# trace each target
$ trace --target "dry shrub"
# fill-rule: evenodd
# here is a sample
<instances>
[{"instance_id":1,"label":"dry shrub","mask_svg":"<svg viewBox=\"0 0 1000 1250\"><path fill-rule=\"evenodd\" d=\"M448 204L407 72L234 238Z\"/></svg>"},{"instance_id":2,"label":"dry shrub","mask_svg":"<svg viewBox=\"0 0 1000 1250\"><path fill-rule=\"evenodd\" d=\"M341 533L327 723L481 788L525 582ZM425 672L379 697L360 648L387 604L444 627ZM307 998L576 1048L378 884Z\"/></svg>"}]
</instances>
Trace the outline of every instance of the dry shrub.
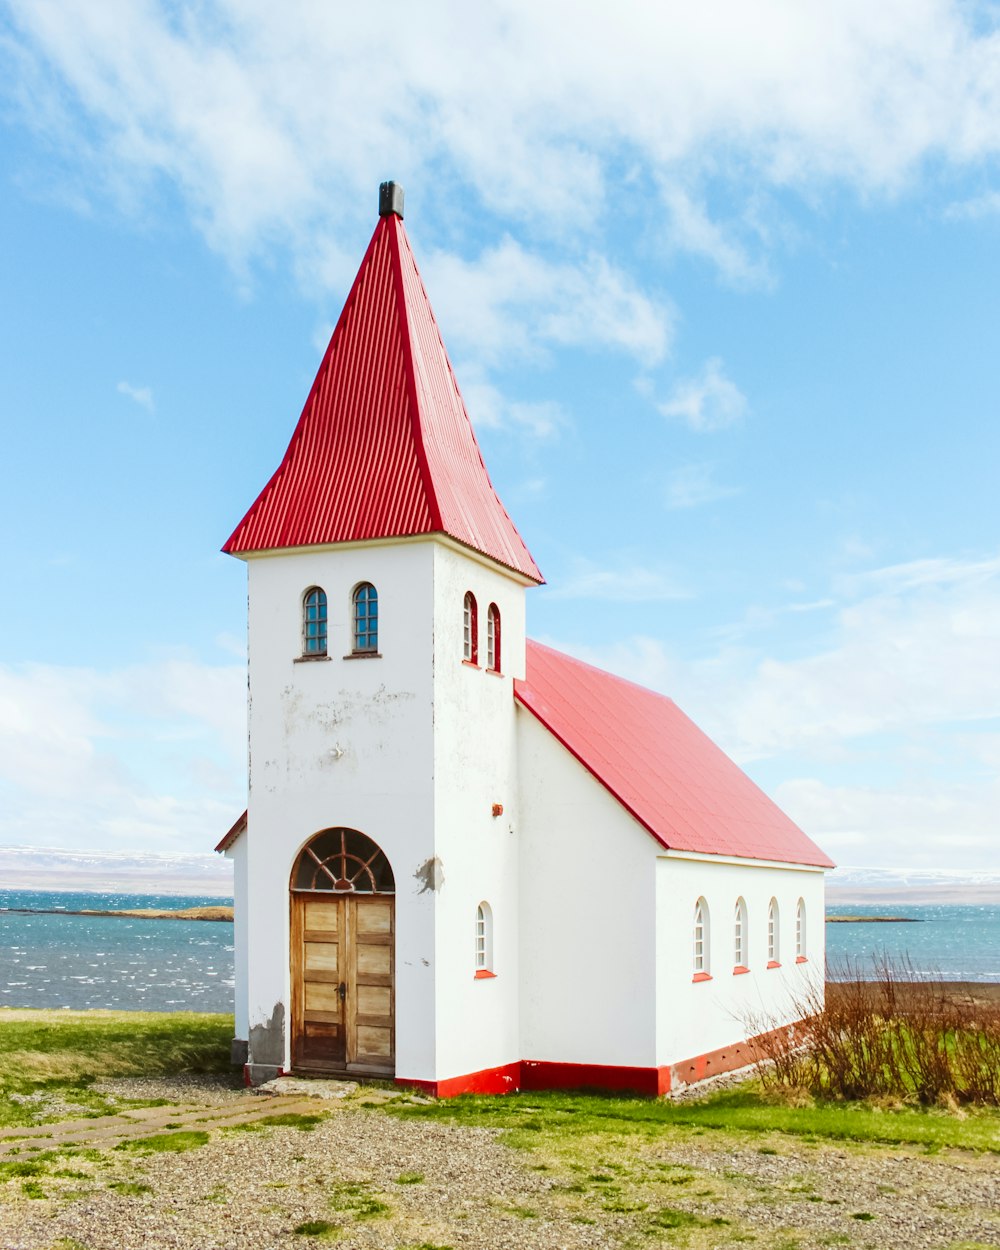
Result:
<instances>
[{"instance_id":1,"label":"dry shrub","mask_svg":"<svg viewBox=\"0 0 1000 1250\"><path fill-rule=\"evenodd\" d=\"M963 1104L1000 1105L1000 1003L978 1003L949 991L942 983L919 979L908 963L883 958L875 961L873 978L865 979L858 964L838 969L839 979L827 983L825 1003L820 989L810 986L794 1004L801 1021L793 1027L776 1029L759 1020L748 1022L756 1038L753 1058L765 1090L798 1089L813 1095L853 1100L868 1099L887 1106L903 1100L947 1107Z\"/></svg>"}]
</instances>

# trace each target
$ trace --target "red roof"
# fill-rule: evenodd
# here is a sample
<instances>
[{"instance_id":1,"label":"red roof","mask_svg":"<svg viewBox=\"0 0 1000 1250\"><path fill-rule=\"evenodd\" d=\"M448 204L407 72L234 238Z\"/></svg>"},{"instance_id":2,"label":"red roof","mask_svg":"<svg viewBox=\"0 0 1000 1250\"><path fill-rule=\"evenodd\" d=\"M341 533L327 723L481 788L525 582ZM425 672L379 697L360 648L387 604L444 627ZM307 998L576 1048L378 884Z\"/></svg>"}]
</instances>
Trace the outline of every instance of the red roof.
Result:
<instances>
[{"instance_id":1,"label":"red roof","mask_svg":"<svg viewBox=\"0 0 1000 1250\"><path fill-rule=\"evenodd\" d=\"M543 578L490 481L400 217L388 212L378 223L281 465L222 549L230 554L441 532L539 583Z\"/></svg>"},{"instance_id":2,"label":"red roof","mask_svg":"<svg viewBox=\"0 0 1000 1250\"><path fill-rule=\"evenodd\" d=\"M246 830L248 825L248 811L245 810L216 846L214 851L221 853L229 849Z\"/></svg>"},{"instance_id":3,"label":"red roof","mask_svg":"<svg viewBox=\"0 0 1000 1250\"><path fill-rule=\"evenodd\" d=\"M515 696L666 849L828 867L835 865L669 698L602 671L541 644L528 641L526 680L515 682Z\"/></svg>"}]
</instances>

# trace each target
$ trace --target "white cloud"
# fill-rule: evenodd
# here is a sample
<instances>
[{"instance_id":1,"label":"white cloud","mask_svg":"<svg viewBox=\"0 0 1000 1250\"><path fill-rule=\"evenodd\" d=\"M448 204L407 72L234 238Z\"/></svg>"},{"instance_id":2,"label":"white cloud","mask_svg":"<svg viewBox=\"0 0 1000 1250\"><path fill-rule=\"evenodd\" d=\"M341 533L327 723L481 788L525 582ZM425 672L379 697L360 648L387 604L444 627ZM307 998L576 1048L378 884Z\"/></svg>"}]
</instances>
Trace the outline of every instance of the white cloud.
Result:
<instances>
[{"instance_id":1,"label":"white cloud","mask_svg":"<svg viewBox=\"0 0 1000 1250\"><path fill-rule=\"evenodd\" d=\"M583 659L667 694L734 758L758 776L770 777L776 801L836 858L849 852L852 863L987 867L995 863L1000 832L1000 667L996 660L1000 623L1000 557L977 559L928 559L871 571L840 587L836 613L822 612L812 641L798 639L799 658L781 661L748 646L726 645L698 659L680 662L659 639L638 635L601 648L565 647ZM878 783L865 785L856 780L859 771L883 775ZM762 613L773 621L788 614L789 604ZM797 629L807 628L808 612L797 615ZM827 599L801 607L829 608ZM840 771L853 781L837 784Z\"/></svg>"},{"instance_id":2,"label":"white cloud","mask_svg":"<svg viewBox=\"0 0 1000 1250\"><path fill-rule=\"evenodd\" d=\"M560 578L556 587L546 593L550 599L588 599L621 602L660 602L687 599L691 594L667 571L632 564L603 568L588 560L578 559L568 574Z\"/></svg>"},{"instance_id":3,"label":"white cloud","mask_svg":"<svg viewBox=\"0 0 1000 1250\"><path fill-rule=\"evenodd\" d=\"M681 466L671 472L667 479L665 490L665 504L671 510L692 508L733 496L739 493L737 488L724 486L713 479L713 465L700 463Z\"/></svg>"},{"instance_id":4,"label":"white cloud","mask_svg":"<svg viewBox=\"0 0 1000 1250\"><path fill-rule=\"evenodd\" d=\"M108 671L39 664L0 668L0 781L5 797L3 840L81 848L98 845L158 851L211 849L245 803L245 666L233 665L212 667L180 659Z\"/></svg>"},{"instance_id":5,"label":"white cloud","mask_svg":"<svg viewBox=\"0 0 1000 1250\"><path fill-rule=\"evenodd\" d=\"M707 255L738 279L756 264L704 211L704 185L738 186L744 201L761 187L815 198L832 179L864 194L899 191L928 164L976 165L1000 153L1000 36L965 5L939 0L850 0L829 6L724 0L710 7L625 0L612 7L518 0L457 11L451 3L387 3L375 11L291 0L279 9L262 1L185 8L123 0L11 0L5 71L8 95L30 123L88 170L91 189L109 188L131 205L146 201L163 178L179 191L207 240L238 265L280 239L299 257L322 255L330 240L370 217L373 187L387 173L451 199L455 215L487 208L556 239L589 234L615 211L623 152L635 173L627 189L638 200L646 187L670 187L665 233L677 244Z\"/></svg>"},{"instance_id":6,"label":"white cloud","mask_svg":"<svg viewBox=\"0 0 1000 1250\"><path fill-rule=\"evenodd\" d=\"M945 209L944 216L946 220L956 221L969 220L973 221L988 217L1000 216L1000 191L991 191L967 200L954 202Z\"/></svg>"},{"instance_id":7,"label":"white cloud","mask_svg":"<svg viewBox=\"0 0 1000 1250\"><path fill-rule=\"evenodd\" d=\"M132 385L126 381L120 381L117 385L117 391L126 396L145 409L151 414L154 410L153 392L148 386L138 387Z\"/></svg>"},{"instance_id":8,"label":"white cloud","mask_svg":"<svg viewBox=\"0 0 1000 1250\"><path fill-rule=\"evenodd\" d=\"M712 261L728 280L739 285L748 285L767 281L769 276L765 264L751 261L744 247L734 236L733 230L727 230L711 220L705 205L697 202L685 191L678 187L667 187L661 192L670 216L670 241L675 248L703 256Z\"/></svg>"},{"instance_id":9,"label":"white cloud","mask_svg":"<svg viewBox=\"0 0 1000 1250\"><path fill-rule=\"evenodd\" d=\"M536 358L551 346L599 347L623 352L647 367L661 362L669 346L672 333L672 319L669 309L643 294L631 279L595 254L580 263L558 263L530 251L509 237L471 262L451 253L432 252L422 266L434 295L434 305L446 342L490 366L515 357Z\"/></svg>"},{"instance_id":10,"label":"white cloud","mask_svg":"<svg viewBox=\"0 0 1000 1250\"><path fill-rule=\"evenodd\" d=\"M679 381L668 400L659 405L659 411L666 416L681 419L693 430L701 433L717 431L742 420L748 408L747 398L725 374L722 362L718 357L708 359L697 377Z\"/></svg>"}]
</instances>

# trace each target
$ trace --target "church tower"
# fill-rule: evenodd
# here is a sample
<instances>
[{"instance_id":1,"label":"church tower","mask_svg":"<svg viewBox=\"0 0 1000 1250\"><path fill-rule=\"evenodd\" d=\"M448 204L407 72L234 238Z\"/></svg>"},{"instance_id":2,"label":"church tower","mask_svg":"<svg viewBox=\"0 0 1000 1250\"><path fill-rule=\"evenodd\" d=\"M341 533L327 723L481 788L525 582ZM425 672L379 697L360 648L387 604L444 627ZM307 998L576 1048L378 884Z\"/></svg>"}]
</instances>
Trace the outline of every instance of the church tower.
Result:
<instances>
[{"instance_id":1,"label":"church tower","mask_svg":"<svg viewBox=\"0 0 1000 1250\"><path fill-rule=\"evenodd\" d=\"M519 1060L517 797L514 680L525 676L524 590L542 577L490 480L403 227L403 190L391 181L380 188L380 218L283 460L223 549L248 563L249 787L247 826L236 858L238 910L248 922L237 934L237 1030L247 1041L248 1078L257 1081L287 1070L379 1075L431 1086L450 1073L494 1069Z\"/></svg>"}]
</instances>

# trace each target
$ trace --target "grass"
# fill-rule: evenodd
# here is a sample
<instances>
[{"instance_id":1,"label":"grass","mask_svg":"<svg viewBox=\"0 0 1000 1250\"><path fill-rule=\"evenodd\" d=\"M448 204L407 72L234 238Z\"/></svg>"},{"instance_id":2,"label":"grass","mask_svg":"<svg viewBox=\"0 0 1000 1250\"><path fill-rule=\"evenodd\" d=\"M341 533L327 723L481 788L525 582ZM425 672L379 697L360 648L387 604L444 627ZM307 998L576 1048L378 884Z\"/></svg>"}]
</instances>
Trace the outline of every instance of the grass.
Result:
<instances>
[{"instance_id":1,"label":"grass","mask_svg":"<svg viewBox=\"0 0 1000 1250\"><path fill-rule=\"evenodd\" d=\"M392 1208L378 1196L372 1192L366 1183L345 1183L336 1184L331 1190L328 1201L332 1209L352 1215L356 1220L366 1220L388 1215Z\"/></svg>"},{"instance_id":2,"label":"grass","mask_svg":"<svg viewBox=\"0 0 1000 1250\"><path fill-rule=\"evenodd\" d=\"M144 1153L174 1153L183 1152L205 1145L209 1140L209 1133L201 1130L182 1130L123 1141L113 1148L117 1151L134 1151Z\"/></svg>"},{"instance_id":3,"label":"grass","mask_svg":"<svg viewBox=\"0 0 1000 1250\"><path fill-rule=\"evenodd\" d=\"M509 1143L530 1148L532 1134L540 1132L568 1136L607 1133L649 1137L675 1127L783 1135L803 1142L826 1140L916 1146L935 1151L956 1148L1000 1153L1000 1113L992 1110L969 1112L962 1118L943 1110L910 1108L886 1111L863 1103L818 1103L807 1106L790 1106L764 1099L754 1086L748 1086L687 1103L555 1093L494 1097L470 1096L420 1105L404 1099L383 1105L384 1112L406 1119L429 1119L508 1130ZM770 1143L763 1150L775 1150Z\"/></svg>"},{"instance_id":4,"label":"grass","mask_svg":"<svg viewBox=\"0 0 1000 1250\"><path fill-rule=\"evenodd\" d=\"M249 1132L256 1132L269 1127L293 1127L303 1131L313 1131L318 1124L322 1122L325 1117L321 1114L287 1113L281 1113L268 1116L263 1116L253 1121L223 1126L223 1131L228 1133Z\"/></svg>"},{"instance_id":5,"label":"grass","mask_svg":"<svg viewBox=\"0 0 1000 1250\"><path fill-rule=\"evenodd\" d=\"M0 1079L0 1128L39 1124L65 1118L109 1113L116 1104L90 1087L101 1078L135 1075L155 1076L197 1072L228 1072L232 1016L195 1013L161 1013L0 1009L0 1053L5 1057ZM134 1105L149 1105L160 1100L131 1100Z\"/></svg>"}]
</instances>

